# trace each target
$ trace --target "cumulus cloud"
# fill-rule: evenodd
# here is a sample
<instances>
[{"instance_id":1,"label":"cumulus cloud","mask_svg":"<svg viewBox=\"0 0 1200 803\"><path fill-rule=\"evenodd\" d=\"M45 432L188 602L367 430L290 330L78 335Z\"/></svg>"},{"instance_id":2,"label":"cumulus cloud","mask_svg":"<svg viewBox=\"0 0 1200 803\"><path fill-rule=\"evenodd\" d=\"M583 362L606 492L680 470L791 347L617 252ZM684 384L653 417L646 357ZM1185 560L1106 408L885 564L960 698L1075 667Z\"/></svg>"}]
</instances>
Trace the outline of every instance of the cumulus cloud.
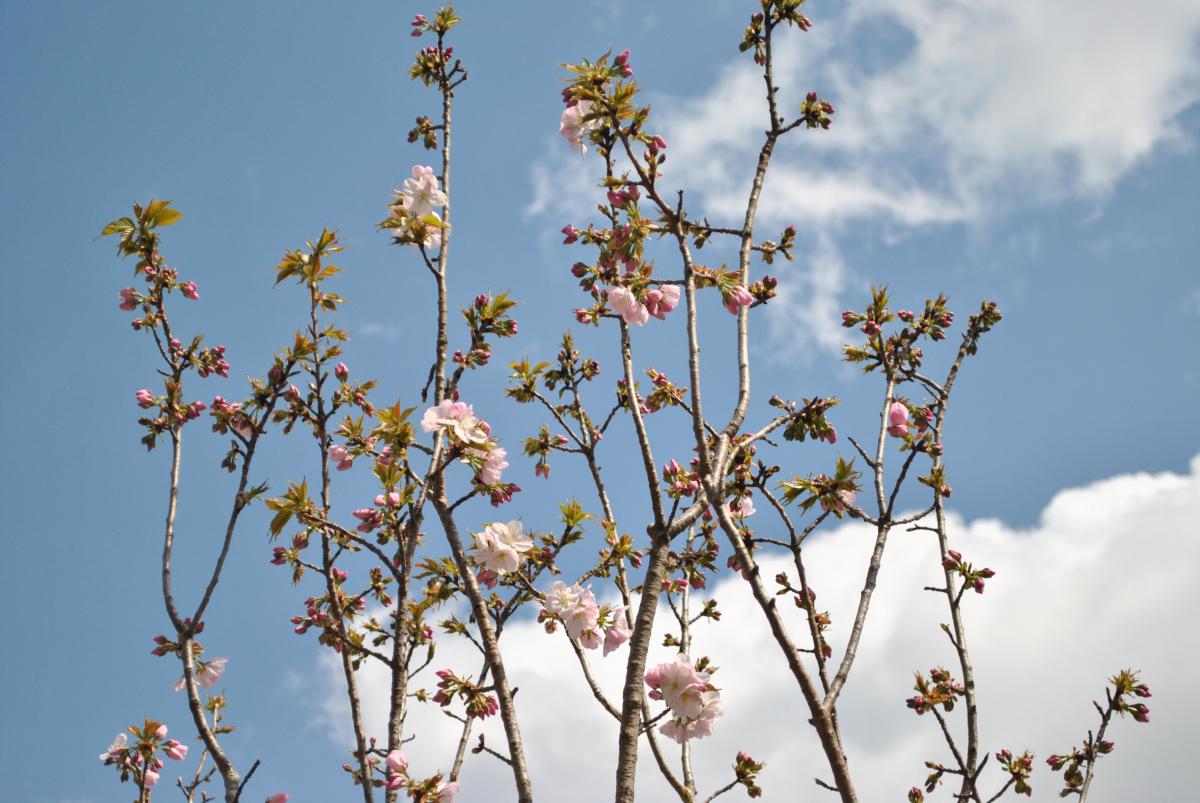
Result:
<instances>
[{"instance_id":1,"label":"cumulus cloud","mask_svg":"<svg viewBox=\"0 0 1200 803\"><path fill-rule=\"evenodd\" d=\"M998 571L982 597L971 596L965 607L980 699L983 746L1037 752L1033 800L1057 800L1057 777L1042 763L1046 754L1065 751L1083 738L1096 719L1089 701L1102 697L1105 678L1122 667L1139 668L1155 693L1150 726L1119 719L1111 732L1117 750L1101 762L1092 800L1189 800L1186 766L1193 724L1200 715L1200 696L1192 679L1200 645L1188 619L1200 606L1194 574L1200 554L1200 456L1187 475L1133 473L1056 494L1033 529L1016 530L997 520L951 521L954 545L970 560ZM917 717L902 704L911 693L911 672L954 663L950 646L937 624L946 618L943 598L921 589L939 582L936 548L929 534L898 532L892 536L857 664L838 706L847 750L863 800L897 800L924 776L925 759L949 761L933 719ZM697 628L695 654L711 655L727 713L712 738L695 742L697 780L704 795L731 779L731 761L740 749L768 763L762 777L766 801L819 798L813 777L829 778L802 704L744 583L732 576L712 589L725 616L719 624ZM611 799L617 727L591 697L566 642L527 621L512 624L503 637L535 786L547 800L604 801ZM814 540L805 553L819 605L832 613L835 651L843 644L871 546L870 532L849 523ZM408 729L420 736L406 748L419 774L450 766L459 726L429 705L415 710ZM462 775L464 803L507 798L510 781L499 760L470 755ZM327 685L324 719L338 745L346 745L344 702L334 661L323 660ZM382 734L387 685L382 674L368 669L359 676L370 732ZM639 801L671 801L672 796L645 749L640 760ZM466 642L447 640L434 664L477 673L479 656ZM619 696L624 650L606 659L595 658L598 679L614 699ZM488 744L500 748L504 741L499 722L487 722ZM650 660L669 660L671 649L655 646ZM768 575L788 567L772 559L763 566ZM962 728L961 708L949 717L953 727ZM770 526L761 512L755 523L762 531ZM994 767L985 784L1000 787Z\"/></svg>"},{"instance_id":2,"label":"cumulus cloud","mask_svg":"<svg viewBox=\"0 0 1200 803\"><path fill-rule=\"evenodd\" d=\"M794 133L778 148L761 202L760 221L770 227L794 222L809 236L825 235L822 247L829 253L849 225L883 227L890 236L897 230L995 220L1011 209L1075 198L1101 201L1127 174L1163 146L1187 144L1179 116L1200 99L1200 4L1150 0L1133 7L1115 0L1063 0L1051 3L1014 3L1007 0L849 0L841 11L828 8L813 12L817 28L806 34L788 33L786 45L776 51L782 108L796 110L803 92L815 88L838 106L833 130ZM709 214L722 224L739 221L755 156L767 124L759 70L743 56L722 67L707 92L692 97L655 96L656 119L671 143L670 180L689 190L693 212ZM572 171L564 152L534 166L534 212L544 210L552 193L595 192ZM824 297L798 297L808 318L827 314Z\"/></svg>"}]
</instances>

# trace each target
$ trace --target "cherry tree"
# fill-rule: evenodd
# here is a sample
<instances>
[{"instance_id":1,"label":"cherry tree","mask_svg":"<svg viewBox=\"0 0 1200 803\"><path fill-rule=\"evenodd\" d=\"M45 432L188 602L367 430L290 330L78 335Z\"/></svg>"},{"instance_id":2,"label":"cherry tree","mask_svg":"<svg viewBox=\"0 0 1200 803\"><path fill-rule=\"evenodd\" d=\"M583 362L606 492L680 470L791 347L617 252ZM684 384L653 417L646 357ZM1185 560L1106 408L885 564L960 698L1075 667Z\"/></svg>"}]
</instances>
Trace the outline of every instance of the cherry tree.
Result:
<instances>
[{"instance_id":1,"label":"cherry tree","mask_svg":"<svg viewBox=\"0 0 1200 803\"><path fill-rule=\"evenodd\" d=\"M736 789L759 798L762 764L749 755L707 756L703 740L722 727L722 689L745 681L722 673L703 650L707 628L729 626L708 590L722 576L737 576L767 625L829 771L814 781L842 801L858 801L855 767L846 754L837 706L853 672L890 536L901 530L935 542L942 581L928 590L946 600L947 663L916 674L909 710L935 723L939 743L909 801L943 790L947 799L982 801L1031 792L1035 755L983 743L966 620L995 572L953 547L944 505L952 493L945 427L958 377L1002 314L987 300L961 320L943 295L901 305L881 286L841 318L849 336L843 359L876 378L878 419L867 422L869 440L838 435L834 396L788 399L752 388L751 325L777 294L773 265L795 257L797 228L762 236L755 221L772 154L785 136L828 135L836 109L814 90L789 107L775 82L775 53L813 26L798 0L759 0L738 45L762 71L764 133L740 220L713 222L688 208L688 188L673 185L666 169L672 151L640 97L629 50L567 65L560 128L567 146L596 166L597 214L562 226L564 257L581 293L562 307L578 331L591 326L613 339L616 379L567 332L549 359L514 361L504 377L510 402L537 408L545 423L519 441L500 409L475 409L472 384L496 375L490 360L496 342L518 335L517 297L481 292L457 319L449 308L450 242L471 232L452 230L453 106L469 73L449 41L460 19L450 7L412 19L411 35L422 40L409 74L432 92L434 113L417 117L407 139L422 151L378 224L416 273L406 283L430 282L437 312L428 375L397 401L377 399L376 380L352 371L342 359L348 335L338 324L341 241L333 230L284 252L275 268L277 284L298 288L300 326L239 401L199 401L192 381L231 372L226 350L174 329L169 309L178 299L199 302L199 287L165 259L163 230L181 218L168 201L152 200L103 228L133 260L137 286L120 289L118 302L153 345L162 385L135 392L145 447L171 449L160 581L169 630L154 637L153 654L179 661L194 763L175 785L187 801L245 800L257 764L237 755L224 694L210 693L232 658L207 656L200 639L244 510L259 502L271 510L269 560L288 572L298 608L290 626L337 654L353 741L344 773L363 801L454 801L465 760L500 760L511 770L513 799L535 799L526 757L541 747L522 738L521 707L505 662L504 633L510 623L535 619L546 628L547 649L568 650L618 746L613 792L616 801L634 801L639 745L647 745L658 771L683 803L707 802ZM207 414L213 432L230 442L220 467L237 477L223 538L210 566L177 566L173 560L184 429ZM822 578L805 569L805 543L823 524L858 519L875 533L853 619L835 623L818 602ZM1129 670L1110 681L1098 726L1075 749L1044 760L1062 778L1062 795L1086 799L1115 714L1147 722L1149 689ZM99 758L149 802L168 762L186 762L190 748L149 719L121 733ZM551 481L551 461L577 461L590 481L584 501L565 499L557 510L524 509L509 470L516 461L532 462L535 476ZM404 754L412 706L439 706L462 726L439 766L418 766ZM296 475L281 489L256 482L255 459L272 437L310 437L316 476ZM618 515L601 455L628 452L644 496L639 519ZM360 669L369 662L384 667L390 680L385 732L369 733L360 693ZM637 347L666 327L680 327L686 339L676 379L646 364ZM345 519L334 512L341 472L369 474L378 488ZM701 368L701 335L723 328L733 339L733 362ZM479 655L473 666L443 666L437 648L446 639L466 639ZM699 789L693 762L731 761L727 784ZM180 570L207 578L198 600L181 600L173 580ZM621 689L605 689L593 671L598 660L624 665ZM686 424L686 438L662 437L650 419L673 416ZM477 724L494 715L503 723L504 745L487 744ZM787 470L799 447L827 469L805 474ZM726 410L701 392L716 385L735 389ZM791 568L769 577L761 570L764 558L782 556ZM613 443L617 420L631 424L633 442ZM478 519L474 500L490 501L495 518ZM540 799L561 799L561 790L539 790Z\"/></svg>"}]
</instances>

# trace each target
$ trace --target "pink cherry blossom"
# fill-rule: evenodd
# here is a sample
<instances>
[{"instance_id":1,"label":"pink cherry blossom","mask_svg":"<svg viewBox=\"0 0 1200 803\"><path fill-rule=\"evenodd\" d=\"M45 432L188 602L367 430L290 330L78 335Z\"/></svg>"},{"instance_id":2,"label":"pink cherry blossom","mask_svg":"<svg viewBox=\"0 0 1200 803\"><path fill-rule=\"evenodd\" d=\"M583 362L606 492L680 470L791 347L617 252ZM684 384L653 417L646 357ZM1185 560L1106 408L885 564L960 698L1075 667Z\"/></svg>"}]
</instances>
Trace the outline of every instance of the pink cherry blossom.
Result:
<instances>
[{"instance_id":1,"label":"pink cherry blossom","mask_svg":"<svg viewBox=\"0 0 1200 803\"><path fill-rule=\"evenodd\" d=\"M598 626L600 614L600 609L592 592L577 585L567 586L561 581L555 581L549 589L543 602L543 607L546 611L559 617L563 622L569 636L573 639L578 639L588 649L593 649L601 645L602 639Z\"/></svg>"},{"instance_id":2,"label":"pink cherry blossom","mask_svg":"<svg viewBox=\"0 0 1200 803\"><path fill-rule=\"evenodd\" d=\"M460 402L447 399L437 405L426 410L422 417L421 426L423 431L427 433L433 433L464 417L473 416L473 406Z\"/></svg>"},{"instance_id":3,"label":"pink cherry blossom","mask_svg":"<svg viewBox=\"0 0 1200 803\"><path fill-rule=\"evenodd\" d=\"M632 633L624 617L624 606L618 606L612 611L613 621L606 630L603 648L603 655L607 655L617 649L629 639Z\"/></svg>"},{"instance_id":4,"label":"pink cherry blossom","mask_svg":"<svg viewBox=\"0 0 1200 803\"><path fill-rule=\"evenodd\" d=\"M583 121L582 118L592 111L592 103L588 101L581 101L564 109L560 121L560 132L570 145L582 155L586 154L588 134L600 127L599 120Z\"/></svg>"},{"instance_id":5,"label":"pink cherry blossom","mask_svg":"<svg viewBox=\"0 0 1200 803\"><path fill-rule=\"evenodd\" d=\"M665 319L665 315L675 309L678 304L680 296L679 286L673 285L664 285L658 288L648 290L645 295L644 301L648 314L661 320Z\"/></svg>"},{"instance_id":6,"label":"pink cherry blossom","mask_svg":"<svg viewBox=\"0 0 1200 803\"><path fill-rule=\"evenodd\" d=\"M218 657L205 662L197 661L194 674L197 685L202 688L210 688L218 682L223 675L228 662L228 657ZM174 691L182 691L186 686L186 676L181 676L173 685Z\"/></svg>"},{"instance_id":7,"label":"pink cherry blossom","mask_svg":"<svg viewBox=\"0 0 1200 803\"><path fill-rule=\"evenodd\" d=\"M156 400L154 395L149 389L140 389L135 394L135 398L139 406L144 409L153 406Z\"/></svg>"},{"instance_id":8,"label":"pink cherry blossom","mask_svg":"<svg viewBox=\"0 0 1200 803\"><path fill-rule=\"evenodd\" d=\"M126 311L131 311L135 309L137 305L137 294L135 288L130 287L119 290L119 309Z\"/></svg>"},{"instance_id":9,"label":"pink cherry blossom","mask_svg":"<svg viewBox=\"0 0 1200 803\"><path fill-rule=\"evenodd\" d=\"M448 198L440 188L432 167L419 165L412 168L412 178L406 179L400 192L404 208L419 218L432 213L434 209L448 206Z\"/></svg>"},{"instance_id":10,"label":"pink cherry blossom","mask_svg":"<svg viewBox=\"0 0 1200 803\"><path fill-rule=\"evenodd\" d=\"M387 755L385 760L389 770L399 773L407 771L408 766L408 760L401 750L392 750Z\"/></svg>"},{"instance_id":11,"label":"pink cherry blossom","mask_svg":"<svg viewBox=\"0 0 1200 803\"><path fill-rule=\"evenodd\" d=\"M554 581L547 592L543 604L546 611L561 616L578 605L584 590L577 584L568 586L561 581Z\"/></svg>"},{"instance_id":12,"label":"pink cherry blossom","mask_svg":"<svg viewBox=\"0 0 1200 803\"><path fill-rule=\"evenodd\" d=\"M581 631L579 638L580 644L586 649L595 649L601 645L603 641L601 634L594 626Z\"/></svg>"},{"instance_id":13,"label":"pink cherry blossom","mask_svg":"<svg viewBox=\"0 0 1200 803\"><path fill-rule=\"evenodd\" d=\"M155 737L160 740L165 739L169 730L165 724L160 724L154 733Z\"/></svg>"},{"instance_id":14,"label":"pink cherry blossom","mask_svg":"<svg viewBox=\"0 0 1200 803\"><path fill-rule=\"evenodd\" d=\"M847 489L843 489L836 492L836 501L831 501L826 498L821 498L820 502L821 508L825 511L840 513L844 513L852 509L856 500L856 493Z\"/></svg>"},{"instance_id":15,"label":"pink cherry blossom","mask_svg":"<svg viewBox=\"0 0 1200 803\"><path fill-rule=\"evenodd\" d=\"M494 447L484 456L484 462L479 475L480 482L486 485L494 485L500 481L502 470L510 465L506 460L506 450L500 447Z\"/></svg>"},{"instance_id":16,"label":"pink cherry blossom","mask_svg":"<svg viewBox=\"0 0 1200 803\"><path fill-rule=\"evenodd\" d=\"M743 496L738 498L736 502L727 508L730 514L735 517L744 518L753 515L756 511L752 498L749 496Z\"/></svg>"},{"instance_id":17,"label":"pink cherry blossom","mask_svg":"<svg viewBox=\"0 0 1200 803\"><path fill-rule=\"evenodd\" d=\"M687 657L681 654L673 662L661 664L646 673L645 680L661 697L667 705L678 716L689 718L696 716L702 707L698 694L707 687L706 680L696 671Z\"/></svg>"},{"instance_id":18,"label":"pink cherry blossom","mask_svg":"<svg viewBox=\"0 0 1200 803\"><path fill-rule=\"evenodd\" d=\"M467 415L451 423L450 431L462 444L482 444L488 441L489 429L485 421L476 418L472 415Z\"/></svg>"},{"instance_id":19,"label":"pink cherry blossom","mask_svg":"<svg viewBox=\"0 0 1200 803\"><path fill-rule=\"evenodd\" d=\"M236 433L245 439L249 439L253 436L254 428L250 420L243 414L239 414L230 417L230 428Z\"/></svg>"},{"instance_id":20,"label":"pink cherry blossom","mask_svg":"<svg viewBox=\"0 0 1200 803\"><path fill-rule=\"evenodd\" d=\"M174 760L183 760L186 756L188 752L188 747L178 742L177 740L171 739L167 743L165 751L167 756Z\"/></svg>"},{"instance_id":21,"label":"pink cherry blossom","mask_svg":"<svg viewBox=\"0 0 1200 803\"><path fill-rule=\"evenodd\" d=\"M723 302L727 310L732 314L736 315L742 307L749 307L754 301L753 297L746 288L740 285L735 285L728 293L723 296Z\"/></svg>"},{"instance_id":22,"label":"pink cherry blossom","mask_svg":"<svg viewBox=\"0 0 1200 803\"><path fill-rule=\"evenodd\" d=\"M290 795L286 792L280 792L270 796L266 799L265 803L288 803Z\"/></svg>"},{"instance_id":23,"label":"pink cherry blossom","mask_svg":"<svg viewBox=\"0 0 1200 803\"><path fill-rule=\"evenodd\" d=\"M148 768L144 773L143 778L145 787L148 789L155 786L159 779L159 773Z\"/></svg>"},{"instance_id":24,"label":"pink cherry blossom","mask_svg":"<svg viewBox=\"0 0 1200 803\"><path fill-rule=\"evenodd\" d=\"M702 707L698 715L691 719L685 719L674 718L660 727L660 732L678 742L682 743L691 738L703 738L713 734L716 722L723 715L723 710L718 693L714 691L701 693Z\"/></svg>"},{"instance_id":25,"label":"pink cherry blossom","mask_svg":"<svg viewBox=\"0 0 1200 803\"><path fill-rule=\"evenodd\" d=\"M513 520L506 523L492 523L487 525L482 533L474 535L475 545L472 551L475 562L500 575L516 572L525 556L533 547L532 539L524 534L522 522Z\"/></svg>"},{"instance_id":26,"label":"pink cherry blossom","mask_svg":"<svg viewBox=\"0 0 1200 803\"><path fill-rule=\"evenodd\" d=\"M455 797L460 789L459 783L455 781L444 782L444 781L439 783L435 791L437 795L437 803L454 803Z\"/></svg>"},{"instance_id":27,"label":"pink cherry blossom","mask_svg":"<svg viewBox=\"0 0 1200 803\"><path fill-rule=\"evenodd\" d=\"M331 462L335 464L338 471L344 471L349 469L353 465L354 457L349 451L347 447L342 445L334 445L329 448L328 455Z\"/></svg>"},{"instance_id":28,"label":"pink cherry blossom","mask_svg":"<svg viewBox=\"0 0 1200 803\"><path fill-rule=\"evenodd\" d=\"M128 742L128 736L124 731L117 734L107 750L99 755L100 761L107 761L109 758L114 757L126 749Z\"/></svg>"},{"instance_id":29,"label":"pink cherry blossom","mask_svg":"<svg viewBox=\"0 0 1200 803\"><path fill-rule=\"evenodd\" d=\"M660 664L648 670L643 679L652 689L649 696L654 699L662 699L672 713L672 720L659 728L663 734L681 743L691 738L702 738L713 733L716 721L723 714L719 693L708 684L708 674L697 672L687 657L680 653L674 662Z\"/></svg>"},{"instance_id":30,"label":"pink cherry blossom","mask_svg":"<svg viewBox=\"0 0 1200 803\"><path fill-rule=\"evenodd\" d=\"M887 433L893 437L903 437L908 434L908 409L902 402L894 401L890 406L887 414L888 422Z\"/></svg>"},{"instance_id":31,"label":"pink cherry blossom","mask_svg":"<svg viewBox=\"0 0 1200 803\"><path fill-rule=\"evenodd\" d=\"M179 287L184 296L190 300L199 300L200 297L196 283L192 281L189 281L184 283Z\"/></svg>"},{"instance_id":32,"label":"pink cherry blossom","mask_svg":"<svg viewBox=\"0 0 1200 803\"><path fill-rule=\"evenodd\" d=\"M599 608L592 592L588 589L583 589L578 602L573 608L564 614L560 614L568 634L571 638L580 639L586 631L595 631L599 616ZM593 634L589 634L587 648L592 649L598 646L600 642L597 634L593 641Z\"/></svg>"},{"instance_id":33,"label":"pink cherry blossom","mask_svg":"<svg viewBox=\"0 0 1200 803\"><path fill-rule=\"evenodd\" d=\"M627 324L637 326L645 325L649 317L649 311L638 300L630 289L622 287L608 288L607 295L608 303L612 309L624 319Z\"/></svg>"}]
</instances>

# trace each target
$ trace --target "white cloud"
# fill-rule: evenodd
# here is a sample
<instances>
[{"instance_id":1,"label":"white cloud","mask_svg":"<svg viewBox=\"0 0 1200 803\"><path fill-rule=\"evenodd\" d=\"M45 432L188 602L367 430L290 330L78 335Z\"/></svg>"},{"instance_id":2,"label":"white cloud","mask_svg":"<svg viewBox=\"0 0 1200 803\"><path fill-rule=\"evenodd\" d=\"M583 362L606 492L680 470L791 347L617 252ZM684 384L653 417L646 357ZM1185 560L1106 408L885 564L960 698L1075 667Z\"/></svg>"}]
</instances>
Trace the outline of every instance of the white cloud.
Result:
<instances>
[{"instance_id":1,"label":"white cloud","mask_svg":"<svg viewBox=\"0 0 1200 803\"><path fill-rule=\"evenodd\" d=\"M768 227L796 223L810 236L826 235L822 249L833 253L847 224L877 224L885 230L995 220L1011 209L1075 198L1101 201L1121 179L1164 144L1187 144L1179 116L1200 98L1200 4L1166 0L1149 0L1134 6L1112 0L1061 0L1054 2L995 0L851 0L841 14L828 8L815 15L816 28L806 34L789 33L776 54L782 107L794 115L804 92L816 88L838 106L832 131L798 131L778 146L760 206L760 221ZM697 97L654 96L655 119L670 141L667 179L688 190L692 210L725 225L740 221L754 160L767 124L761 74L744 55L720 69L710 89ZM535 213L577 191L590 198L595 189L564 168L567 156L561 148L534 168ZM808 308L798 315L810 319L826 311L797 292ZM567 202L571 208L586 210L591 204Z\"/></svg>"},{"instance_id":2,"label":"white cloud","mask_svg":"<svg viewBox=\"0 0 1200 803\"><path fill-rule=\"evenodd\" d=\"M1056 800L1056 778L1042 762L1047 754L1071 748L1095 722L1090 700L1101 697L1106 676L1123 667L1141 668L1154 693L1150 726L1119 720L1111 731L1117 750L1100 763L1093 801L1190 799L1186 766L1200 702L1193 679L1200 643L1188 620L1200 606L1194 574L1200 555L1200 456L1187 474L1126 475L1056 494L1035 528L1019 532L996 520L953 521L952 538L968 559L998 571L983 596L968 599L966 612L980 696L983 741L986 748L1035 749L1034 800ZM947 760L934 722L905 709L913 670L953 663L948 643L936 625L945 618L944 600L920 589L939 580L936 552L928 534L897 532L892 537L859 658L839 707L848 754L864 800L896 800L924 777L924 759ZM729 764L739 749L769 763L762 777L767 802L819 796L811 778L828 777L801 704L743 582L728 578L714 589L725 618L717 625L698 628L696 653L713 657L726 711L715 736L695 743L697 777L704 794L730 778ZM592 700L567 645L530 621L512 624L503 637L535 784L544 800L605 801L611 797L616 725ZM870 547L871 536L859 525L847 525L812 542L806 554L819 604L832 612L835 650L843 642ZM418 773L449 766L458 726L429 705L415 711L410 726L421 737L407 748ZM463 803L497 799L497 790L510 789L505 766L487 756L469 756L463 775ZM381 673L363 672L361 690L371 730L381 732L386 687ZM465 642L447 640L434 665L476 672L478 657ZM639 801L672 800L649 755L642 751ZM618 655L595 660L601 683L616 697L623 663ZM329 684L326 707L329 722L345 720L333 662L325 661ZM498 721L486 726L490 745L504 745ZM665 661L671 651L657 646L650 658ZM347 733L338 727L334 739L344 747ZM787 566L766 563L767 576ZM757 526L767 529L766 513L759 513ZM994 768L986 783L999 787Z\"/></svg>"},{"instance_id":3,"label":"white cloud","mask_svg":"<svg viewBox=\"0 0 1200 803\"><path fill-rule=\"evenodd\" d=\"M783 184L790 196L774 210L768 200L763 210L805 224L815 211L818 225L873 215L915 225L986 216L1037 194L1042 200L1104 192L1161 143L1182 139L1177 117L1200 98L1200 6L1164 0L1143 3L1133 12L1115 0L1024 3L989 0L969 3L934 0L856 0L842 16L818 17L816 29L781 48L778 73L784 108L794 108L810 86L835 101L838 109L831 132L801 132L778 158L794 172ZM689 180L722 201L749 164L727 158L756 151L765 123L758 70L744 59L723 70L710 92L700 98L669 100L663 121ZM797 207L797 196L821 196Z\"/></svg>"},{"instance_id":4,"label":"white cloud","mask_svg":"<svg viewBox=\"0 0 1200 803\"><path fill-rule=\"evenodd\" d=\"M361 334L365 337L378 337L391 342L397 341L402 333L402 328L398 324L374 322L367 322L360 328Z\"/></svg>"}]
</instances>

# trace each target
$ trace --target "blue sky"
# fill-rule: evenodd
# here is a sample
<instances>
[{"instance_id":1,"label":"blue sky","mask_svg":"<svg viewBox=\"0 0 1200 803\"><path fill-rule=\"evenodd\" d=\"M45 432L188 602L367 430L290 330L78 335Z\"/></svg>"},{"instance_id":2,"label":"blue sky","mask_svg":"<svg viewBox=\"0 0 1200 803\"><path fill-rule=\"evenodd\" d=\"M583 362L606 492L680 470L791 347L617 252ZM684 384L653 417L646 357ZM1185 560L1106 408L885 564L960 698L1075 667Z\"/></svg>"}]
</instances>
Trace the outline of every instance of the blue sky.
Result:
<instances>
[{"instance_id":1,"label":"blue sky","mask_svg":"<svg viewBox=\"0 0 1200 803\"><path fill-rule=\"evenodd\" d=\"M347 361L358 376L378 375L381 399L413 404L432 352L430 286L413 258L376 231L391 191L426 154L403 140L416 115L434 112L433 96L409 80L408 5L220 2L191 6L117 1L103 4L55 2L0 6L0 55L5 113L0 121L0 204L8 239L0 315L10 352L0 410L10 427L10 458L1 470L10 571L4 589L8 727L0 740L6 785L14 801L117 800L115 781L93 758L120 727L147 713L184 727L185 705L169 688L176 667L148 655L151 637L166 627L155 583L166 453L139 447L133 391L154 382L150 348L115 302L131 271L96 234L136 200L170 197L186 216L165 238L166 258L199 283L203 303L180 309L179 320L229 348L233 378L192 386L198 398L239 397L245 373L260 372L301 320L304 300L294 287L271 288L278 255L335 226L348 245L337 289L351 300L339 319L352 335ZM773 267L786 296L762 311L754 354L761 397L842 396L834 421L843 433L868 432L880 389L837 361L838 310L863 304L870 283L886 283L906 307L942 290L964 314L985 297L998 301L1006 318L964 374L947 433L954 508L965 520L1000 519L1015 538L1046 529L1044 512L1058 493L1120 475L1187 476L1200 446L1195 406L1200 387L1200 235L1196 187L1200 184L1200 11L1160 0L1129 10L1114 2L1014 3L856 0L835 8L813 4L814 31L787 37L780 68L785 104L816 88L839 108L830 132L803 132L780 149L761 215L764 232L797 224L804 253L793 264ZM518 356L550 357L579 297L557 229L586 223L595 161L579 159L557 135L561 63L626 47L672 149L666 176L689 190L689 206L723 221L740 202L763 116L737 40L752 2L702 2L515 5L464 1L454 43L472 75L457 97L452 295L459 305L483 289L513 291L522 335L498 349L491 369L474 377L470 397L514 446L541 420L501 399L503 365ZM297 801L346 799L339 748L320 717L327 696L316 646L286 626L302 598L271 565L262 509L245 517L225 587L210 617L211 651L232 656L228 684L241 761L263 758L254 796L289 787ZM189 430L179 560L206 566L230 487L218 468L220 440ZM531 465L514 460L513 479L527 488L512 512L541 528L578 474L560 459L553 484L534 480ZM312 470L309 444L272 437L256 475L278 486ZM679 326L637 332L639 360L682 377ZM732 321L713 304L705 331L706 369L714 376L731 354ZM612 332L579 334L613 378ZM789 471L827 468L836 449L789 454ZM644 490L618 484L619 508L635 521ZM344 477L341 508L370 492L366 477ZM47 779L46 730L66 740ZM708 395L718 410L729 397L716 382ZM664 444L683 430L662 422ZM466 513L487 522L487 506Z\"/></svg>"}]
</instances>

